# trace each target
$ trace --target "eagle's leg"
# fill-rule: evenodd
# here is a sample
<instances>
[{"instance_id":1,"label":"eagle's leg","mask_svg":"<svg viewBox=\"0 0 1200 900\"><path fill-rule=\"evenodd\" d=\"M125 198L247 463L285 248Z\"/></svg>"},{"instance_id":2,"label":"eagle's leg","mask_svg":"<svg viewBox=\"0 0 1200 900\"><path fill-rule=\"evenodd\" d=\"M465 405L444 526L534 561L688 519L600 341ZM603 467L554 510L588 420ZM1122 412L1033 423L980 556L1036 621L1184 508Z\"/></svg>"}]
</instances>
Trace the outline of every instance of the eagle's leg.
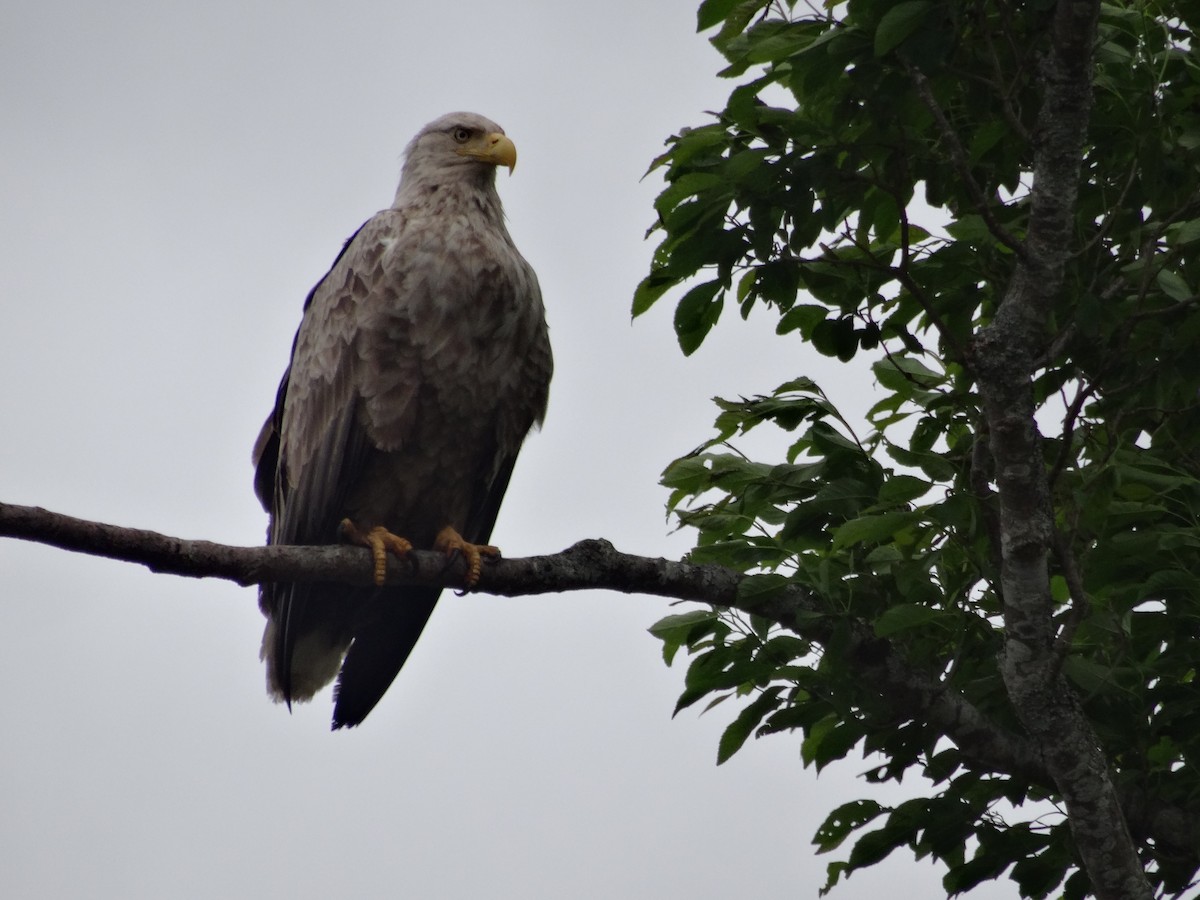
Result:
<instances>
[{"instance_id":1,"label":"eagle's leg","mask_svg":"<svg viewBox=\"0 0 1200 900\"><path fill-rule=\"evenodd\" d=\"M499 548L489 545L479 545L468 542L451 526L447 526L438 533L434 543L434 549L449 555L458 552L462 554L467 564L466 587L474 587L480 578L483 556L496 558L501 555Z\"/></svg>"},{"instance_id":2,"label":"eagle's leg","mask_svg":"<svg viewBox=\"0 0 1200 900\"><path fill-rule=\"evenodd\" d=\"M390 552L401 559L412 550L412 545L409 541L390 532L383 526L375 526L364 533L347 517L340 524L340 531L346 541L366 547L371 550L374 562L374 580L377 587L385 584L387 568L387 553Z\"/></svg>"}]
</instances>

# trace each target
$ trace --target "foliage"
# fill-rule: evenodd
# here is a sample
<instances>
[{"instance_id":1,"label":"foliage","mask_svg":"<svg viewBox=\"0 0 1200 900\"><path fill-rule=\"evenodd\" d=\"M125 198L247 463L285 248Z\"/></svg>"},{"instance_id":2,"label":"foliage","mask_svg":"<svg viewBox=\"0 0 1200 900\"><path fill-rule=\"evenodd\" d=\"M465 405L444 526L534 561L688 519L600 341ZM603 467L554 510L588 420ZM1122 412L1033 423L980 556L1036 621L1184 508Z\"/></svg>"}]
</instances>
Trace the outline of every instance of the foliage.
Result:
<instances>
[{"instance_id":1,"label":"foliage","mask_svg":"<svg viewBox=\"0 0 1200 900\"><path fill-rule=\"evenodd\" d=\"M996 660L1004 647L999 503L974 360L977 335L993 320L1023 256L1047 68L1053 0L855 0L823 10L767 0L704 0L698 18L738 83L714 121L678 132L655 163L667 182L656 203L661 244L633 302L638 315L671 291L676 335L685 354L698 348L727 306L772 311L781 341L801 339L808 352L870 364L880 395L861 437L811 380L802 376L758 397L721 401L713 439L668 467L669 509L698 535L692 561L720 563L751 575L742 585L747 596L799 585L817 599L812 633L723 609L672 616L654 626L669 664L682 648L691 655L678 708L745 697L719 745L721 763L753 736L799 730L803 761L819 769L855 750L878 754L867 781L896 780L918 770L937 791L888 809L866 798L834 809L814 839L821 853L855 838L847 856L829 866L828 885L902 847L945 864L945 890L954 894L1007 872L1025 897L1091 892L1065 816L1040 800L1057 801L1053 785L977 765L930 722L896 715L838 650L852 628L868 626L916 668L965 697L998 726L1021 733ZM1200 803L1200 640L1200 306L1200 55L1190 39L1192 5L1133 1L1100 4L1090 124L1064 271L1030 378L1056 526L1050 576L1063 672L1078 695L1119 787L1193 812ZM1134 835L1151 884L1166 894L1184 890L1200 862L1197 851ZM756 462L736 450L737 438L762 425L790 435L786 459Z\"/></svg>"}]
</instances>

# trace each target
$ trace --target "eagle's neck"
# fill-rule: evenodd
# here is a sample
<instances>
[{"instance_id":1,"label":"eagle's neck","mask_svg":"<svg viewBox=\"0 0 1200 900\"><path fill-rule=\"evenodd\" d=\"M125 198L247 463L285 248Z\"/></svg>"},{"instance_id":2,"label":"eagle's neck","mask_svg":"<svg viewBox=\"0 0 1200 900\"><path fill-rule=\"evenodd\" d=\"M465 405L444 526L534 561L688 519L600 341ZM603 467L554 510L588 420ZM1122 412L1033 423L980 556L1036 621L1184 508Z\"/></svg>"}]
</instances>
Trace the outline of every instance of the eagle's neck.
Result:
<instances>
[{"instance_id":1,"label":"eagle's neck","mask_svg":"<svg viewBox=\"0 0 1200 900\"><path fill-rule=\"evenodd\" d=\"M489 165L459 165L442 169L406 165L393 202L393 209L444 213L461 212L474 216L481 214L490 221L503 222L502 206L495 185L495 168Z\"/></svg>"}]
</instances>

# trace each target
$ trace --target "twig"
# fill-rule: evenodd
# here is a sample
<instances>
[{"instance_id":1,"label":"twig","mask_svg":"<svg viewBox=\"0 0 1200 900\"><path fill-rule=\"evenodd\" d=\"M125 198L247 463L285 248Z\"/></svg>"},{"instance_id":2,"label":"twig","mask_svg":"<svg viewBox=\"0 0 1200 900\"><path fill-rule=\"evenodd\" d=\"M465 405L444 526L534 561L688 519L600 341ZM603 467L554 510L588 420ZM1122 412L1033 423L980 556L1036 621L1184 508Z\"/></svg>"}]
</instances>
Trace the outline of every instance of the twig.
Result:
<instances>
[{"instance_id":1,"label":"twig","mask_svg":"<svg viewBox=\"0 0 1200 900\"><path fill-rule=\"evenodd\" d=\"M989 231L998 241L1012 250L1022 261L1025 257L1025 246L1009 233L994 217L990 204L971 172L966 153L954 130L934 97L927 79L919 69L909 66L907 70L914 83L918 95L932 115L949 150L952 163Z\"/></svg>"},{"instance_id":2,"label":"twig","mask_svg":"<svg viewBox=\"0 0 1200 900\"><path fill-rule=\"evenodd\" d=\"M1083 580L1069 539L1061 532L1056 532L1054 540L1054 551L1071 599L1071 608L1056 640L1056 651L1055 672L1060 669L1071 649L1074 635L1078 627L1091 610L1091 605L1083 586Z\"/></svg>"},{"instance_id":3,"label":"twig","mask_svg":"<svg viewBox=\"0 0 1200 900\"><path fill-rule=\"evenodd\" d=\"M1063 429L1061 435L1061 443L1056 460L1047 477L1048 483L1053 486L1065 468L1071 457L1071 446L1074 435L1075 426L1084 404L1088 398L1092 396L1096 389L1096 383L1087 384L1080 382L1077 387L1076 394L1068 406L1063 421Z\"/></svg>"}]
</instances>

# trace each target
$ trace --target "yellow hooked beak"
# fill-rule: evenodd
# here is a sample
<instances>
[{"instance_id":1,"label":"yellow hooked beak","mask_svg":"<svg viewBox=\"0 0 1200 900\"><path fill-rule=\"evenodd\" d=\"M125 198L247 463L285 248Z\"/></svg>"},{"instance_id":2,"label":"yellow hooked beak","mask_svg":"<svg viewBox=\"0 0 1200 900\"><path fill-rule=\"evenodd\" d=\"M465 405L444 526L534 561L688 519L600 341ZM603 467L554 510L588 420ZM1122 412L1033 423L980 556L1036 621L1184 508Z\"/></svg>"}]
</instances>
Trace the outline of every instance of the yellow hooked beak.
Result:
<instances>
[{"instance_id":1,"label":"yellow hooked beak","mask_svg":"<svg viewBox=\"0 0 1200 900\"><path fill-rule=\"evenodd\" d=\"M458 148L456 152L461 155L467 156L482 162L497 166L505 166L511 171L515 168L517 153L514 143L504 134L497 132L493 132L481 136Z\"/></svg>"}]
</instances>

